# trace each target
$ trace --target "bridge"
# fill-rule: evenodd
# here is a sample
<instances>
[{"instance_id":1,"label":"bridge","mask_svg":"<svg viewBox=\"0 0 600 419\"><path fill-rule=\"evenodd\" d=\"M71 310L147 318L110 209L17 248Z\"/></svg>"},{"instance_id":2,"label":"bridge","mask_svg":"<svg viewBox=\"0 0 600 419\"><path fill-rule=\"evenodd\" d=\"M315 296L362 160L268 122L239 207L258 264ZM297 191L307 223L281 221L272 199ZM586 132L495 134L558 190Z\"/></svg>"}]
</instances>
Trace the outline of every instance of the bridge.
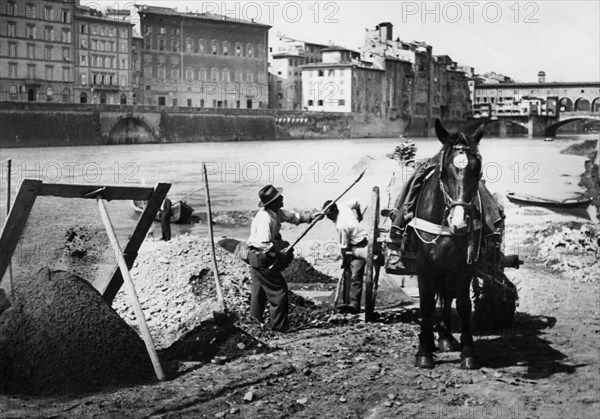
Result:
<instances>
[{"instance_id":1,"label":"bridge","mask_svg":"<svg viewBox=\"0 0 600 419\"><path fill-rule=\"evenodd\" d=\"M476 85L473 92L473 121L469 122L469 127L483 123L487 124L500 123L500 132L506 131L507 124L516 124L526 128L529 136L554 137L558 128L572 122L587 120L591 121L600 120L600 82L587 82L575 83L569 82L541 83L505 83Z\"/></svg>"}]
</instances>

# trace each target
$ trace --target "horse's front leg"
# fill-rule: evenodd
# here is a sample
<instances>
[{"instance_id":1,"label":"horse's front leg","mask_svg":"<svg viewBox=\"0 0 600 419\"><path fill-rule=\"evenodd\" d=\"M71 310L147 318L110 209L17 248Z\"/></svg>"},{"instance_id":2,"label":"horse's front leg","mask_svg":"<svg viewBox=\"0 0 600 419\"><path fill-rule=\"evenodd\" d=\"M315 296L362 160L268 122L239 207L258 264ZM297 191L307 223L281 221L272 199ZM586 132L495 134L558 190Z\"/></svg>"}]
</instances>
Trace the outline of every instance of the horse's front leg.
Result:
<instances>
[{"instance_id":1,"label":"horse's front leg","mask_svg":"<svg viewBox=\"0 0 600 419\"><path fill-rule=\"evenodd\" d=\"M461 368L470 369L478 369L478 361L475 352L470 319L472 306L470 296L470 285L472 278L472 273L460 275L458 279L457 302L457 311L461 319L461 337L460 339L462 348L461 353Z\"/></svg>"},{"instance_id":2,"label":"horse's front leg","mask_svg":"<svg viewBox=\"0 0 600 419\"><path fill-rule=\"evenodd\" d=\"M415 367L433 369L435 365L433 357L433 352L435 348L434 342L433 325L433 316L435 308L435 295L434 280L432 275L422 272L418 272L418 282L420 306L421 318L421 330L419 336L419 346L415 360Z\"/></svg>"},{"instance_id":3,"label":"horse's front leg","mask_svg":"<svg viewBox=\"0 0 600 419\"><path fill-rule=\"evenodd\" d=\"M449 292L450 291L445 289L443 299L442 314L440 322L438 326L438 348L440 352L446 352L457 351L461 348L459 343L452 334L451 321L451 307L453 298L453 294Z\"/></svg>"}]
</instances>

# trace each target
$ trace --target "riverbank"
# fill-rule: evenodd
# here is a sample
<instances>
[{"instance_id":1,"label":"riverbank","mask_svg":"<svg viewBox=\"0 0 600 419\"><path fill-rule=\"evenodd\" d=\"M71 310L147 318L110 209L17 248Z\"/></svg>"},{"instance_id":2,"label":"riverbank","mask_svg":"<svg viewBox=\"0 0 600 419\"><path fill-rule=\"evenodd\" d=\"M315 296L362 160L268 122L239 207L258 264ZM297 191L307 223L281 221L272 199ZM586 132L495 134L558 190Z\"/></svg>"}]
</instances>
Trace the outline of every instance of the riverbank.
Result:
<instances>
[{"instance_id":1,"label":"riverbank","mask_svg":"<svg viewBox=\"0 0 600 419\"><path fill-rule=\"evenodd\" d=\"M293 293L290 312L293 330L285 335L272 333L248 317L247 267L229 254L217 251L227 305L237 318L233 326L227 328L213 322L214 290L206 239L182 235L167 243L149 239L143 246L133 274L168 379L160 383L151 380L142 385L106 388L89 393L55 397L0 396L0 404L7 417L71 416L84 417L156 417L165 418L196 417L424 417L446 417L483 416L498 411L497 417L596 417L600 410L598 371L600 364L594 336L600 333L598 251L599 226L552 223L507 229L507 243L522 243L528 250L523 268L506 272L519 288L519 308L512 328L500 334L476 336L477 346L483 365L478 371L458 370L458 353L437 354L437 367L431 371L416 370L412 365L418 331L417 313L409 306L378 310L381 319L373 323L364 323L361 315L334 315L327 304L318 305ZM321 272L321 267L335 267L335 258L313 265L299 264L293 271L303 273L304 288L317 275L320 286L332 290L335 278ZM132 327L136 327L124 298L119 294L114 308ZM287 276L293 287L299 285L295 278ZM379 288L382 296L390 289Z\"/></svg>"},{"instance_id":2,"label":"riverbank","mask_svg":"<svg viewBox=\"0 0 600 419\"><path fill-rule=\"evenodd\" d=\"M582 174L578 185L586 189L586 196L592 198L592 203L596 208L598 221L600 221L600 166L596 163L598 160L597 154L598 150L597 142L600 140L586 140L586 141L572 145L561 152L564 154L570 154L588 157L584 167L585 169Z\"/></svg>"}]
</instances>

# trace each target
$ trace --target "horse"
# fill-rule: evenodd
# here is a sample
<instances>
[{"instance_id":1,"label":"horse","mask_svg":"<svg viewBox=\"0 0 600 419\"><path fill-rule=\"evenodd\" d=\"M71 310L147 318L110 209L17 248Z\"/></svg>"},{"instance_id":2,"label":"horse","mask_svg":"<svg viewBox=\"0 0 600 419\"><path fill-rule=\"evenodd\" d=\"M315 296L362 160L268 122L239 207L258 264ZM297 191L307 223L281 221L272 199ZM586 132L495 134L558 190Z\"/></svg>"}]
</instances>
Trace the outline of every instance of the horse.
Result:
<instances>
[{"instance_id":1,"label":"horse","mask_svg":"<svg viewBox=\"0 0 600 419\"><path fill-rule=\"evenodd\" d=\"M470 321L471 311L470 286L474 273L473 243L477 241L475 221L479 215L475 203L478 198L478 187L482 174L482 159L477 147L483 135L483 125L471 135L460 133L450 134L436 119L435 130L437 137L443 145L441 151L429 161L435 162L435 168L424 182L415 208L414 221L406 229L406 242L416 259L421 318L418 350L415 357L415 366L421 368L434 368L434 324L433 317L436 305L436 298L442 302L442 317L438 329L438 344L440 352L457 349L458 343L451 333L450 323L452 299L456 298L456 307L462 323L460 340L461 354L461 368L474 369L478 367L475 353ZM427 231L420 229L417 225L428 225Z\"/></svg>"}]
</instances>

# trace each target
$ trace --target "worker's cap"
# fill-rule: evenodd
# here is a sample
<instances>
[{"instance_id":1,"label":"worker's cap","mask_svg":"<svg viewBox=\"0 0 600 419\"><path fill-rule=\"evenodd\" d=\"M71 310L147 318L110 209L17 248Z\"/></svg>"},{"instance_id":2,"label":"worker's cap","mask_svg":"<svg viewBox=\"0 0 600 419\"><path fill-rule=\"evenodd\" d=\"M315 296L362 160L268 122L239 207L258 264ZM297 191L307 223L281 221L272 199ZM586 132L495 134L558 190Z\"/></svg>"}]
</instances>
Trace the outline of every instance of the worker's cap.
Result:
<instances>
[{"instance_id":1,"label":"worker's cap","mask_svg":"<svg viewBox=\"0 0 600 419\"><path fill-rule=\"evenodd\" d=\"M258 194L260 199L259 207L263 207L269 204L279 197L283 193L283 188L276 188L272 185L267 185L260 190Z\"/></svg>"}]
</instances>

